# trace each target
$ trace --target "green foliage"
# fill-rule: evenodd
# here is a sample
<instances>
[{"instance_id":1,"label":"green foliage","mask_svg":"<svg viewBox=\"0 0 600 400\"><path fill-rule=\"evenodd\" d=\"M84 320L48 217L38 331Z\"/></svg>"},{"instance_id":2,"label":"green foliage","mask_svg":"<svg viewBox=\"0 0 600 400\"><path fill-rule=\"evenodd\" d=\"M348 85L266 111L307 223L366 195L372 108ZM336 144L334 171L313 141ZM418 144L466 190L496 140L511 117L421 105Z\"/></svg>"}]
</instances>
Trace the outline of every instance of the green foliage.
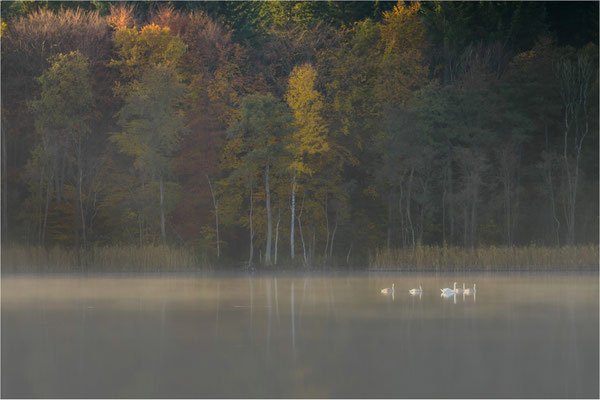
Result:
<instances>
[{"instance_id":1,"label":"green foliage","mask_svg":"<svg viewBox=\"0 0 600 400\"><path fill-rule=\"evenodd\" d=\"M125 96L125 104L119 113L119 122L123 129L121 133L113 134L113 139L117 144L121 152L134 157L134 167L151 175L166 175L170 169L170 159L177 147L178 137L184 130L183 117L181 111L181 102L185 94L185 87L179 80L172 67L164 65L158 65L147 70L142 76L140 81L131 86L129 93Z\"/></svg>"},{"instance_id":2,"label":"green foliage","mask_svg":"<svg viewBox=\"0 0 600 400\"><path fill-rule=\"evenodd\" d=\"M72 52L67 55L60 54L51 60L51 67L40 76L37 80L41 87L41 97L31 102L31 108L36 117L36 130L41 133L55 132L59 135L72 136L89 134L90 128L89 124L93 102L89 66L87 58L77 52Z\"/></svg>"}]
</instances>

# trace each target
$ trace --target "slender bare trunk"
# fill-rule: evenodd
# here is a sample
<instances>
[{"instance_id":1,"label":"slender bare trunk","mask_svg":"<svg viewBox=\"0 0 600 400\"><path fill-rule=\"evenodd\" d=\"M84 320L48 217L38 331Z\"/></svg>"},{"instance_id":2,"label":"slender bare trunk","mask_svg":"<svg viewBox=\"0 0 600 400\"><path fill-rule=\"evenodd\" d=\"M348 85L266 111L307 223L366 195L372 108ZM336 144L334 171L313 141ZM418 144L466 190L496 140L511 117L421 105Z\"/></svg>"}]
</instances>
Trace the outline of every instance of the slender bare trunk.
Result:
<instances>
[{"instance_id":1,"label":"slender bare trunk","mask_svg":"<svg viewBox=\"0 0 600 400\"><path fill-rule=\"evenodd\" d=\"M296 171L294 171L292 183L292 187L291 208L291 220L290 243L290 255L292 262L294 259L294 235L295 213L295 204L296 182Z\"/></svg>"},{"instance_id":2,"label":"slender bare trunk","mask_svg":"<svg viewBox=\"0 0 600 400\"><path fill-rule=\"evenodd\" d=\"M81 227L83 247L85 250L86 246L86 229L85 216L83 208L82 196L83 174L83 169L82 162L83 164L82 153L82 149L81 138L79 139L78 148L78 195L79 207L81 222Z\"/></svg>"},{"instance_id":3,"label":"slender bare trunk","mask_svg":"<svg viewBox=\"0 0 600 400\"><path fill-rule=\"evenodd\" d=\"M266 198L267 220L267 237L265 255L265 264L270 265L271 263L271 258L272 236L272 223L271 210L270 193L269 170L269 158L267 154L267 161L265 171L265 186Z\"/></svg>"},{"instance_id":4,"label":"slender bare trunk","mask_svg":"<svg viewBox=\"0 0 600 400\"><path fill-rule=\"evenodd\" d=\"M351 242L351 244L347 253L346 262L347 265L349 265L349 260L353 244L353 242Z\"/></svg>"},{"instance_id":5,"label":"slender bare trunk","mask_svg":"<svg viewBox=\"0 0 600 400\"><path fill-rule=\"evenodd\" d=\"M160 196L160 208L161 228L162 242L165 247L166 245L166 237L165 220L164 199L164 190L163 177L161 174L159 178Z\"/></svg>"},{"instance_id":6,"label":"slender bare trunk","mask_svg":"<svg viewBox=\"0 0 600 400\"><path fill-rule=\"evenodd\" d=\"M468 245L468 225L469 227L468 220L468 198L465 198L464 201L463 207L464 223L463 242L463 246L466 248Z\"/></svg>"},{"instance_id":7,"label":"slender bare trunk","mask_svg":"<svg viewBox=\"0 0 600 400\"><path fill-rule=\"evenodd\" d=\"M43 190L42 187L45 173L45 168L43 164L39 176L38 192L39 196L38 203L39 207L38 214L38 243L41 244L42 242L43 220L42 203Z\"/></svg>"},{"instance_id":8,"label":"slender bare trunk","mask_svg":"<svg viewBox=\"0 0 600 400\"><path fill-rule=\"evenodd\" d=\"M442 208L442 245L446 245L447 242L446 237L446 212L447 190L447 168L445 172L444 170L443 187L442 200L441 204Z\"/></svg>"},{"instance_id":9,"label":"slender bare trunk","mask_svg":"<svg viewBox=\"0 0 600 400\"><path fill-rule=\"evenodd\" d=\"M79 229L80 223L80 205L79 196L75 201L76 207L74 219L74 232L75 248L77 260L77 266L81 266L80 242L80 233ZM77 189L79 193L79 181L78 179Z\"/></svg>"},{"instance_id":10,"label":"slender bare trunk","mask_svg":"<svg viewBox=\"0 0 600 400\"><path fill-rule=\"evenodd\" d=\"M325 201L324 208L325 212L326 228L326 235L327 233L326 239L326 243L324 251L324 257L327 258L329 242L330 233L329 229L328 214L328 192L326 189L325 197Z\"/></svg>"},{"instance_id":11,"label":"slender bare trunk","mask_svg":"<svg viewBox=\"0 0 600 400\"><path fill-rule=\"evenodd\" d=\"M305 198L304 194L300 212L297 217L298 221L298 225L300 232L302 245L303 247L303 253L304 261L305 265L308 265L308 261L306 251L306 247L303 235L301 220L301 216L303 211L303 207Z\"/></svg>"},{"instance_id":12,"label":"slender bare trunk","mask_svg":"<svg viewBox=\"0 0 600 400\"><path fill-rule=\"evenodd\" d=\"M589 57L580 53L575 63L565 59L560 61L555 72L560 83L560 93L564 108L564 142L563 155L567 180L567 205L568 211L566 216L567 228L567 244L571 245L575 244L575 218L580 158L583 142L589 131L588 111L588 96L595 69ZM571 171L568 143L570 138L573 139L575 160L574 171Z\"/></svg>"},{"instance_id":13,"label":"slender bare trunk","mask_svg":"<svg viewBox=\"0 0 600 400\"><path fill-rule=\"evenodd\" d=\"M411 201L411 194L412 184L413 180L414 168L411 167L407 196L407 203L406 207L407 217L409 222L409 226L411 231L412 247L413 249L415 246L415 235L414 228L412 222L410 205Z\"/></svg>"},{"instance_id":14,"label":"slender bare trunk","mask_svg":"<svg viewBox=\"0 0 600 400\"><path fill-rule=\"evenodd\" d=\"M78 148L77 155L78 159L77 172L78 172L77 177L77 197L75 200L76 209L74 219L74 232L75 248L77 252L78 264L80 266L80 256L79 252L80 246L80 229L79 231L81 221L80 220L81 214L80 207L81 209L80 194L80 185L81 185L79 177L80 168L80 143L78 143Z\"/></svg>"},{"instance_id":15,"label":"slender bare trunk","mask_svg":"<svg viewBox=\"0 0 600 400\"><path fill-rule=\"evenodd\" d=\"M420 208L420 215L419 230L417 243L421 246L423 242L424 230L424 213L425 207L423 203Z\"/></svg>"},{"instance_id":16,"label":"slender bare trunk","mask_svg":"<svg viewBox=\"0 0 600 400\"><path fill-rule=\"evenodd\" d=\"M8 236L8 218L7 220L8 212L8 204L7 200L8 186L7 180L8 176L7 165L7 161L6 138L5 140L6 132L6 121L3 121L2 127L0 128L1 132L2 161L2 202L1 206L2 212L2 237L6 239Z\"/></svg>"},{"instance_id":17,"label":"slender bare trunk","mask_svg":"<svg viewBox=\"0 0 600 400\"><path fill-rule=\"evenodd\" d=\"M386 248L389 253L390 250L391 241L392 225L392 197L391 192L388 199L388 218L387 237Z\"/></svg>"},{"instance_id":18,"label":"slender bare trunk","mask_svg":"<svg viewBox=\"0 0 600 400\"><path fill-rule=\"evenodd\" d=\"M401 184L399 188L398 212L398 213L400 220L401 245L403 248L407 246L406 229L405 223L404 208L403 204L404 194L403 185Z\"/></svg>"},{"instance_id":19,"label":"slender bare trunk","mask_svg":"<svg viewBox=\"0 0 600 400\"><path fill-rule=\"evenodd\" d=\"M274 264L277 265L278 261L278 237L280 221L281 208L279 206L278 208L278 219L276 225L275 243L274 254Z\"/></svg>"},{"instance_id":20,"label":"slender bare trunk","mask_svg":"<svg viewBox=\"0 0 600 400\"><path fill-rule=\"evenodd\" d=\"M49 177L47 181L45 207L43 224L42 229L41 241L41 245L45 247L45 237L47 222L48 212L50 197L51 183L52 177Z\"/></svg>"},{"instance_id":21,"label":"slender bare trunk","mask_svg":"<svg viewBox=\"0 0 600 400\"><path fill-rule=\"evenodd\" d=\"M554 231L555 238L557 247L560 247L560 221L557 216L556 205L554 193L553 177L552 170L552 158L549 151L548 125L546 120L544 120L545 141L547 158L546 165L546 181L548 188L550 200L551 212L551 217L553 222L551 224Z\"/></svg>"},{"instance_id":22,"label":"slender bare trunk","mask_svg":"<svg viewBox=\"0 0 600 400\"><path fill-rule=\"evenodd\" d=\"M254 236L253 227L253 191L252 182L250 185L250 210L249 217L250 239L250 250L248 263L248 267L251 267L253 258L253 234Z\"/></svg>"},{"instance_id":23,"label":"slender bare trunk","mask_svg":"<svg viewBox=\"0 0 600 400\"><path fill-rule=\"evenodd\" d=\"M454 198L454 193L452 167L451 160L449 156L448 165L448 179L449 201L449 207L450 231L450 237L449 241L451 245L455 243L455 221Z\"/></svg>"},{"instance_id":24,"label":"slender bare trunk","mask_svg":"<svg viewBox=\"0 0 600 400\"><path fill-rule=\"evenodd\" d=\"M329 258L332 259L333 257L333 250L335 235L337 230L338 224L338 217L339 213L336 209L336 214L335 223L331 238L329 249Z\"/></svg>"},{"instance_id":25,"label":"slender bare trunk","mask_svg":"<svg viewBox=\"0 0 600 400\"><path fill-rule=\"evenodd\" d=\"M311 248L310 255L311 264L313 264L315 259L316 247L316 229L314 225L312 225L312 231L313 235Z\"/></svg>"},{"instance_id":26,"label":"slender bare trunk","mask_svg":"<svg viewBox=\"0 0 600 400\"><path fill-rule=\"evenodd\" d=\"M474 188L473 198L472 201L471 208L470 241L470 245L473 249L475 243L476 229L476 210L478 198L478 189Z\"/></svg>"},{"instance_id":27,"label":"slender bare trunk","mask_svg":"<svg viewBox=\"0 0 600 400\"><path fill-rule=\"evenodd\" d=\"M219 221L218 202L216 198L215 194L212 188L211 182L209 178L208 174L206 174L207 181L208 181L214 208L215 210L215 219L216 235L216 239L217 259L221 258L220 257L220 247L219 226Z\"/></svg>"}]
</instances>

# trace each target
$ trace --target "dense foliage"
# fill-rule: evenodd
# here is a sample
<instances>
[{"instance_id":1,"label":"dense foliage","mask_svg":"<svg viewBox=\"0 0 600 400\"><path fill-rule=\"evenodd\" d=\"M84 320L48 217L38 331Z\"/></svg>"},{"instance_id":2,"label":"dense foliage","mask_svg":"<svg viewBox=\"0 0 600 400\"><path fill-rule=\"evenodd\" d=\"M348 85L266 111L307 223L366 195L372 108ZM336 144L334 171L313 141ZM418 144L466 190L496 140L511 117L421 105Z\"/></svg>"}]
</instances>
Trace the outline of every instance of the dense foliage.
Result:
<instances>
[{"instance_id":1,"label":"dense foliage","mask_svg":"<svg viewBox=\"0 0 600 400\"><path fill-rule=\"evenodd\" d=\"M67 2L2 2L2 242L84 248L102 245L183 245L207 258L224 263L305 264L342 264L364 262L376 249L411 248L421 245L463 246L544 244L556 246L598 242L598 3L492 2L176 2L171 3Z\"/></svg>"}]
</instances>

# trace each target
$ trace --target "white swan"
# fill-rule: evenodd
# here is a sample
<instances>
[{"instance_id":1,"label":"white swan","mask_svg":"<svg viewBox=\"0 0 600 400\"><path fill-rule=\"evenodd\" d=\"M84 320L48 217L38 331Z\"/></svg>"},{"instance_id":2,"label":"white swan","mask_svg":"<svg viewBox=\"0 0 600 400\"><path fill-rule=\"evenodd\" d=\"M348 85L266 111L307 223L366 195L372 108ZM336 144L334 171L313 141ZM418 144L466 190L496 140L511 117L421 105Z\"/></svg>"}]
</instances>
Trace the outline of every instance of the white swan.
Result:
<instances>
[{"instance_id":1,"label":"white swan","mask_svg":"<svg viewBox=\"0 0 600 400\"><path fill-rule=\"evenodd\" d=\"M451 296L455 294L456 294L456 282L454 282L454 287L453 289L447 288L441 289L442 295L447 296Z\"/></svg>"},{"instance_id":2,"label":"white swan","mask_svg":"<svg viewBox=\"0 0 600 400\"><path fill-rule=\"evenodd\" d=\"M453 298L454 302L455 305L456 303L456 295L455 291L454 293L447 292L447 293L442 292L441 295L441 297L448 299L449 298Z\"/></svg>"},{"instance_id":3,"label":"white swan","mask_svg":"<svg viewBox=\"0 0 600 400\"><path fill-rule=\"evenodd\" d=\"M418 290L417 288L410 289L409 292L412 295L422 294L423 290L422 291L422 287L420 283Z\"/></svg>"},{"instance_id":4,"label":"white swan","mask_svg":"<svg viewBox=\"0 0 600 400\"><path fill-rule=\"evenodd\" d=\"M474 284L473 289L468 288L464 289L464 294L470 295L471 294L475 294L476 292L476 284Z\"/></svg>"},{"instance_id":5,"label":"white swan","mask_svg":"<svg viewBox=\"0 0 600 400\"><path fill-rule=\"evenodd\" d=\"M394 283L393 283L391 288L385 288L381 290L381 293L384 294L393 294L395 289L394 287Z\"/></svg>"}]
</instances>

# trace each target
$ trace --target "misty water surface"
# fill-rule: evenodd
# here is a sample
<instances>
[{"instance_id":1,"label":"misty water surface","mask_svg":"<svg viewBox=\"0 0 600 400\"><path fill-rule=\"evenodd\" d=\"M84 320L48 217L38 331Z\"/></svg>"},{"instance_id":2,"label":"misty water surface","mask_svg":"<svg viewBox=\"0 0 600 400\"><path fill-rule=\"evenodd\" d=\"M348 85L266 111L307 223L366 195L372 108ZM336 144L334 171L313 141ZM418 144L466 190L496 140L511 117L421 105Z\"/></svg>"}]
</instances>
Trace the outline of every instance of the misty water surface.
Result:
<instances>
[{"instance_id":1,"label":"misty water surface","mask_svg":"<svg viewBox=\"0 0 600 400\"><path fill-rule=\"evenodd\" d=\"M56 277L6 276L2 278L2 397L464 397L598 397L598 275L430 275L366 273L350 275L204 276L190 275L137 277L117 276L64 276ZM454 281L477 284L477 295L440 298L440 288L451 287ZM395 283L395 297L382 295L379 290ZM411 296L407 289L423 284L423 296Z\"/></svg>"}]
</instances>

